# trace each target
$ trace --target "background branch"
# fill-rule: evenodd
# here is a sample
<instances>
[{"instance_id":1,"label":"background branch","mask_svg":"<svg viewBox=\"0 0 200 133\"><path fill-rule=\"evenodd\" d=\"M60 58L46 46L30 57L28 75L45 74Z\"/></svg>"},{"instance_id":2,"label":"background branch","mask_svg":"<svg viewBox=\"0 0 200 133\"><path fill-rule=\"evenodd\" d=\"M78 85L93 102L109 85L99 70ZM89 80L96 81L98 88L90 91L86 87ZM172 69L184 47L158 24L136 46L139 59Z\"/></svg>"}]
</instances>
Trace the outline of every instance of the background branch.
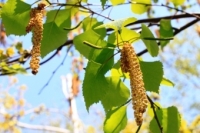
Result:
<instances>
[{"instance_id":1,"label":"background branch","mask_svg":"<svg viewBox=\"0 0 200 133\"><path fill-rule=\"evenodd\" d=\"M70 49L73 45L70 45L67 50L66 54L63 59L62 61L56 68L52 73L52 74L46 83L40 90L38 94L42 94L41 93L45 88L46 87L47 87L54 75L61 66L63 65L68 53Z\"/></svg>"},{"instance_id":2,"label":"background branch","mask_svg":"<svg viewBox=\"0 0 200 133\"><path fill-rule=\"evenodd\" d=\"M64 133L70 133L72 132L66 129L57 127L49 126L36 125L30 124L25 123L17 121L16 125L19 127L33 130L41 130L53 132Z\"/></svg>"}]
</instances>

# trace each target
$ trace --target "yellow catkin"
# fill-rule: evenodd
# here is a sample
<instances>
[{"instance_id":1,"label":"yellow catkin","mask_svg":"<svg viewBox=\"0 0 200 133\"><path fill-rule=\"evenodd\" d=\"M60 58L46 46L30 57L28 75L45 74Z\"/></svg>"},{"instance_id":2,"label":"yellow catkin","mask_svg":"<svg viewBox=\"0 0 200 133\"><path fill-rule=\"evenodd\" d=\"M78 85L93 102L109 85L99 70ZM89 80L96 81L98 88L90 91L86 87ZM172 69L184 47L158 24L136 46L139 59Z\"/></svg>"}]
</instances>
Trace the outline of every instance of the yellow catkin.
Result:
<instances>
[{"instance_id":1,"label":"yellow catkin","mask_svg":"<svg viewBox=\"0 0 200 133\"><path fill-rule=\"evenodd\" d=\"M128 72L130 77L130 83L132 95L132 101L134 113L135 119L138 126L142 124L143 118L142 119L143 114L146 110L148 101L145 91L144 84L139 62L136 54L133 48L129 43L125 43L121 51L121 68L124 73Z\"/></svg>"},{"instance_id":2,"label":"yellow catkin","mask_svg":"<svg viewBox=\"0 0 200 133\"><path fill-rule=\"evenodd\" d=\"M32 69L32 73L35 74L37 74L38 70L40 65L39 66L40 60L40 49L42 37L43 31L43 17L45 4L41 3L37 5L39 6L38 7L31 9L30 15L30 19L29 23L26 28L26 32L28 32L32 31L33 34L32 39L33 47L31 51L31 55L32 55L30 63L30 68Z\"/></svg>"}]
</instances>

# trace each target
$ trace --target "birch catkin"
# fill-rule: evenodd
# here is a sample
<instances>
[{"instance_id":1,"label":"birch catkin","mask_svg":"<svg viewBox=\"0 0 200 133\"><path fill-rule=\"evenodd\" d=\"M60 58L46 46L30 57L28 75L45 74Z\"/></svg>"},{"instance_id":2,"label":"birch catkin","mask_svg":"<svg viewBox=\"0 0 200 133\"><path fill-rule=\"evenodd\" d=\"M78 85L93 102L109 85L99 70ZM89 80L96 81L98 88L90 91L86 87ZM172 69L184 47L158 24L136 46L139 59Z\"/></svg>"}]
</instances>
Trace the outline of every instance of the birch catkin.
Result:
<instances>
[{"instance_id":1,"label":"birch catkin","mask_svg":"<svg viewBox=\"0 0 200 133\"><path fill-rule=\"evenodd\" d=\"M135 119L138 126L142 124L143 118L142 119L143 114L146 110L148 101L145 91L143 79L142 74L140 67L140 65L135 52L133 48L130 44L126 43L127 44L124 44L122 49L121 52L121 68L124 73L128 72L130 77L130 83L132 95L132 101L134 113Z\"/></svg>"},{"instance_id":2,"label":"birch catkin","mask_svg":"<svg viewBox=\"0 0 200 133\"><path fill-rule=\"evenodd\" d=\"M32 55L30 63L30 68L32 69L32 73L35 74L37 74L38 70L40 65L39 66L40 60L40 49L42 37L43 29L43 17L45 4L41 3L37 5L39 6L38 7L31 9L30 15L30 19L29 23L26 28L26 32L28 32L32 31L33 34L32 39L33 47L31 51L31 55Z\"/></svg>"}]
</instances>

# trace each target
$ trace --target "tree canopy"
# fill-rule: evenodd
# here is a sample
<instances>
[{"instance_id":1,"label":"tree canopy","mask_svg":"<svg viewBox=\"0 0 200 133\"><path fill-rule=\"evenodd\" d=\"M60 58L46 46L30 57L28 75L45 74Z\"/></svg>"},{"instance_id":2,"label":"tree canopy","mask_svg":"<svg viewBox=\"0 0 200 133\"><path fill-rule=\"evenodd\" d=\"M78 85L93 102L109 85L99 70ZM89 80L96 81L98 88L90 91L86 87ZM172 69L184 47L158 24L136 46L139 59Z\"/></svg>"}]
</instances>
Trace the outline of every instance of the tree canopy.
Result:
<instances>
[{"instance_id":1,"label":"tree canopy","mask_svg":"<svg viewBox=\"0 0 200 133\"><path fill-rule=\"evenodd\" d=\"M165 1L153 0L101 0L97 2L86 0L69 0L60 2L56 2L49 0L40 0L30 4L25 1L19 0L8 0L4 3L1 3L1 42L5 45L5 36L15 35L16 36L27 36L30 31L32 34L32 50L28 50L24 48L23 43L18 42L0 50L0 76L23 74L31 73L27 70L32 69L32 73L35 75L40 72L39 67L43 67L44 64L54 58L64 48L66 48L66 57L73 48L84 58L76 64L72 64L72 70L75 75L79 75L80 70L84 69L84 78L81 85L85 104L85 109L89 111L91 106L96 103L101 103L104 109L106 116L103 125L103 131L106 133L116 133L120 132L126 127L128 122L127 111L128 104L132 104L132 110L137 125L136 132L139 132L146 117L150 117L149 124L149 132L156 133L179 133L181 130L182 119L179 111L176 106L163 107L151 97L151 93L159 93L161 85L173 87L174 83L165 76L165 71L162 60L159 59L159 55L178 34L197 23L200 19L200 13L194 13L189 10L199 5L199 1L191 2L183 0L169 0ZM124 6L123 11L118 11L119 15L124 14L130 10L133 14L125 18L113 19L111 13L117 15L112 9L116 8ZM64 60L53 73L48 82L50 82L52 77L56 71L63 64ZM85 59L86 64L84 67L83 59ZM74 87L74 94L76 94L76 87ZM142 55L149 54L147 58ZM26 62L31 62L27 67ZM180 62L177 67L182 67ZM48 85L47 83L40 92ZM78 77L76 83L79 84ZM138 49L144 48L138 52Z\"/></svg>"}]
</instances>

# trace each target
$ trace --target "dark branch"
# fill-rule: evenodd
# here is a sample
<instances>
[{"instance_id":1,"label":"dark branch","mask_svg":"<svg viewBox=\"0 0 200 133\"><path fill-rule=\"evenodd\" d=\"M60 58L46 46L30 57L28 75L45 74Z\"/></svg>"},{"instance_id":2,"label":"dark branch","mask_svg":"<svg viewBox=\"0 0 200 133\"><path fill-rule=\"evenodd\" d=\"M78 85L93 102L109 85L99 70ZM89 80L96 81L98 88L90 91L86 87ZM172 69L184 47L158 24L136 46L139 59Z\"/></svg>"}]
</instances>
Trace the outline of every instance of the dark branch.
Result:
<instances>
[{"instance_id":1,"label":"dark branch","mask_svg":"<svg viewBox=\"0 0 200 133\"><path fill-rule=\"evenodd\" d=\"M156 113L155 104L150 98L147 94L147 97L149 101L154 114L154 117L156 121L161 133L163 133L163 127L162 127L160 122L159 121L158 117Z\"/></svg>"},{"instance_id":2,"label":"dark branch","mask_svg":"<svg viewBox=\"0 0 200 133\"><path fill-rule=\"evenodd\" d=\"M179 14L181 15L167 16L163 17L151 18L138 20L134 22L127 25L128 26L132 26L137 24L148 23L157 23L162 19L168 19L172 20L177 19L189 18L193 18L195 17L187 14ZM113 31L113 29L109 29L111 28L107 29L107 32L112 31ZM192 15L199 16L200 16L200 14L198 13L195 14L195 13Z\"/></svg>"},{"instance_id":3,"label":"dark branch","mask_svg":"<svg viewBox=\"0 0 200 133\"><path fill-rule=\"evenodd\" d=\"M200 19L196 19L192 21L191 22L186 24L186 25L183 26L179 29L174 32L174 36L181 32L182 31L186 29L192 25L198 22L199 20ZM149 51L146 50L148 49L144 49L144 50L138 53L137 52L137 56L140 56ZM160 45L160 43L157 44Z\"/></svg>"}]
</instances>

